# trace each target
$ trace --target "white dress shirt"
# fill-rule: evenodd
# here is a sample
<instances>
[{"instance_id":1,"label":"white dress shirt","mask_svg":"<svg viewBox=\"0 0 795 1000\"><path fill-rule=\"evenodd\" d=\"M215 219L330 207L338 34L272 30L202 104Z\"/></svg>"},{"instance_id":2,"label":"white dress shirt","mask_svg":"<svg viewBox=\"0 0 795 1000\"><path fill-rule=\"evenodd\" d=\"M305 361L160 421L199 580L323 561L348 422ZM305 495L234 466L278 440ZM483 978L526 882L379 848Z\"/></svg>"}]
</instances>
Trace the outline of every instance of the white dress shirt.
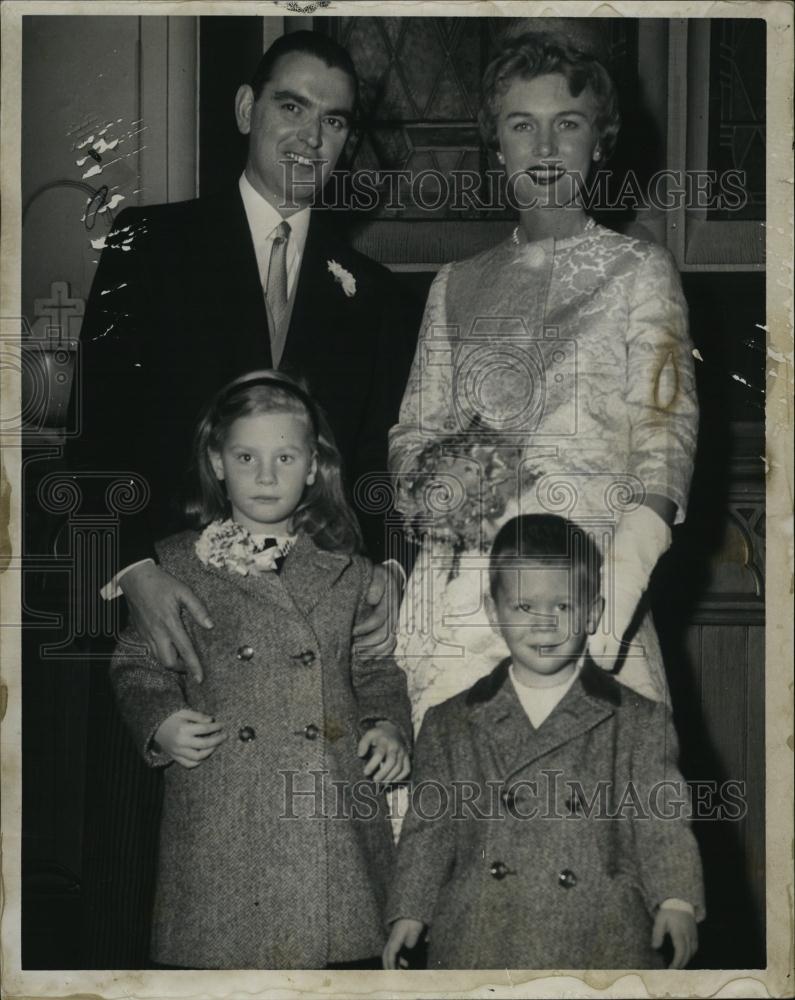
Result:
<instances>
[{"instance_id":1,"label":"white dress shirt","mask_svg":"<svg viewBox=\"0 0 795 1000\"><path fill-rule=\"evenodd\" d=\"M267 288L268 273L275 230L283 220L288 222L290 230L286 253L287 275L287 295L291 294L297 278L306 241L310 219L310 208L303 209L291 215L285 220L276 209L261 195L257 192L243 173L239 181L239 188L255 251L262 289Z\"/></svg>"},{"instance_id":2,"label":"white dress shirt","mask_svg":"<svg viewBox=\"0 0 795 1000\"><path fill-rule=\"evenodd\" d=\"M513 662L509 668L509 676L524 711L534 728L538 729L562 699L571 687L579 674L585 657L580 657L574 671L569 678L560 684L549 686L529 686L518 680Z\"/></svg>"}]
</instances>

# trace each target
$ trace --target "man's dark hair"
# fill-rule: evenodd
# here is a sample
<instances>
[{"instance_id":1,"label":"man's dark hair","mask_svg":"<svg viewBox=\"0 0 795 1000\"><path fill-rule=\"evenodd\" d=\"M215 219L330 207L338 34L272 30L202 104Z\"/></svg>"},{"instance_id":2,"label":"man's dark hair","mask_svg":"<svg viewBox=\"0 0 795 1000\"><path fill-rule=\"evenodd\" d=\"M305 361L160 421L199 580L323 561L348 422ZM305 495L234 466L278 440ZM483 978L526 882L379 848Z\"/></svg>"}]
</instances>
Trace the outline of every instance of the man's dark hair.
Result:
<instances>
[{"instance_id":1,"label":"man's dark hair","mask_svg":"<svg viewBox=\"0 0 795 1000\"><path fill-rule=\"evenodd\" d=\"M281 57L294 52L314 56L330 68L339 69L348 75L354 86L354 114L358 105L358 80L355 67L350 55L346 49L328 35L313 31L299 31L285 34L276 39L263 55L251 80L251 85L255 100L259 99L265 85L272 76L275 65Z\"/></svg>"},{"instance_id":2,"label":"man's dark hair","mask_svg":"<svg viewBox=\"0 0 795 1000\"><path fill-rule=\"evenodd\" d=\"M590 535L575 523L556 515L528 514L513 518L504 524L498 533L492 546L489 569L491 596L496 599L501 571L507 569L519 570L521 561L528 560L545 563L555 567L570 567L578 572L584 598L590 603L598 594L600 587L601 554Z\"/></svg>"}]
</instances>

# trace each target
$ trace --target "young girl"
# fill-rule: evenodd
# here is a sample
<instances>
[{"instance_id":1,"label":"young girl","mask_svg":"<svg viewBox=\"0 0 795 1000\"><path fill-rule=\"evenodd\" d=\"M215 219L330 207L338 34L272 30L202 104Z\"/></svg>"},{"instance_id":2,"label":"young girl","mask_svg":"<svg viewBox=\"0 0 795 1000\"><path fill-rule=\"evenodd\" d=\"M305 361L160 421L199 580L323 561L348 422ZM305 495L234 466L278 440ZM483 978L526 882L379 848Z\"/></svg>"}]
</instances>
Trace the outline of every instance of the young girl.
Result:
<instances>
[{"instance_id":1,"label":"young girl","mask_svg":"<svg viewBox=\"0 0 795 1000\"><path fill-rule=\"evenodd\" d=\"M358 553L359 530L342 490L339 454L322 413L299 384L280 373L266 370L239 378L217 393L200 418L194 440L196 495L187 512L199 528L166 539L157 546L162 568L191 586L209 610L215 626L209 631L186 623L206 670L203 683L164 669L143 652L134 629L125 632L112 660L111 675L121 710L147 763L165 768L165 788L153 930L153 959L160 965L199 968L314 968L365 961L378 954L385 940L382 909L394 850L381 784L406 778L411 724L404 677L391 658L360 660L351 656L352 626L363 615L372 566Z\"/></svg>"}]
</instances>

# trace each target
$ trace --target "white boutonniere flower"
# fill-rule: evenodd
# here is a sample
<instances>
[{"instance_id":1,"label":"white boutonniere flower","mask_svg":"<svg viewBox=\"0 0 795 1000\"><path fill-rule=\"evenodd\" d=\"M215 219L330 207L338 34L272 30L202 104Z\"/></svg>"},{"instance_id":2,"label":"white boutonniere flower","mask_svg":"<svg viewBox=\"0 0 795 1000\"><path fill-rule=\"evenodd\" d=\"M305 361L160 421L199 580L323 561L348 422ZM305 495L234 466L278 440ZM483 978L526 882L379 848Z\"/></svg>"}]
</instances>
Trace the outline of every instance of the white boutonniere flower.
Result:
<instances>
[{"instance_id":1,"label":"white boutonniere flower","mask_svg":"<svg viewBox=\"0 0 795 1000\"><path fill-rule=\"evenodd\" d=\"M347 297L353 297L356 293L356 281L352 274L334 260L328 260L327 265L328 269L335 279L342 287L344 292Z\"/></svg>"}]
</instances>

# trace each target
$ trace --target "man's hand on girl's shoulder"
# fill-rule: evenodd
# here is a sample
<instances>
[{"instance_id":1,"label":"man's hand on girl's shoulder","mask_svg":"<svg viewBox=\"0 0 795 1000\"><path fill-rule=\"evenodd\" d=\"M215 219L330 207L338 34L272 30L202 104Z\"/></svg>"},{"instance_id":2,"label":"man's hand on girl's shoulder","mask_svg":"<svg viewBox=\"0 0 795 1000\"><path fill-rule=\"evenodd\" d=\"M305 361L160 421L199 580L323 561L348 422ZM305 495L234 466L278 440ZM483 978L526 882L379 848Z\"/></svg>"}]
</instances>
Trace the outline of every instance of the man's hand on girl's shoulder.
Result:
<instances>
[{"instance_id":1,"label":"man's hand on girl's shoulder","mask_svg":"<svg viewBox=\"0 0 795 1000\"><path fill-rule=\"evenodd\" d=\"M119 586L128 603L132 622L152 656L164 667L173 669L182 661L198 683L202 681L202 667L182 622L181 609L186 609L198 624L205 628L213 628L213 623L206 608L189 587L152 562L147 562L130 569L121 578Z\"/></svg>"},{"instance_id":2,"label":"man's hand on girl's shoulder","mask_svg":"<svg viewBox=\"0 0 795 1000\"><path fill-rule=\"evenodd\" d=\"M410 772L410 755L398 728L389 720L381 720L366 731L358 743L357 752L358 756L366 759L363 774L375 782L386 784L405 780Z\"/></svg>"},{"instance_id":3,"label":"man's hand on girl's shoulder","mask_svg":"<svg viewBox=\"0 0 795 1000\"><path fill-rule=\"evenodd\" d=\"M153 747L156 751L167 753L175 762L188 769L195 768L212 754L227 737L222 725L209 715L186 708L172 714L158 727L153 740Z\"/></svg>"},{"instance_id":4,"label":"man's hand on girl's shoulder","mask_svg":"<svg viewBox=\"0 0 795 1000\"><path fill-rule=\"evenodd\" d=\"M389 656L395 649L400 606L405 579L403 571L399 564L392 559L386 563L374 566L372 578L366 596L366 602L373 609L366 619L355 625L353 632L355 641L354 652L364 657Z\"/></svg>"}]
</instances>

